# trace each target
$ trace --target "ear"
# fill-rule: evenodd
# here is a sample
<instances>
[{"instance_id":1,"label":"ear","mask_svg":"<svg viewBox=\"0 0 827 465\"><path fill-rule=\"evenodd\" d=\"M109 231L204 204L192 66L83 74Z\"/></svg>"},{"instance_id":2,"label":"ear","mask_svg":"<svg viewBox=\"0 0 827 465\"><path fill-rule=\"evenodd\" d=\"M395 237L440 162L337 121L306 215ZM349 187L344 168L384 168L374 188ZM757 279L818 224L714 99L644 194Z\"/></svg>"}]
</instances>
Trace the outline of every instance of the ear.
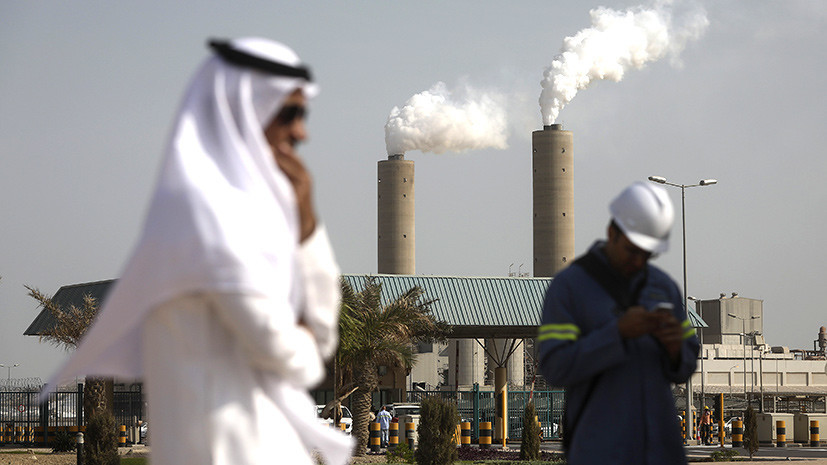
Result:
<instances>
[{"instance_id":1,"label":"ear","mask_svg":"<svg viewBox=\"0 0 827 465\"><path fill-rule=\"evenodd\" d=\"M616 227L613 227L611 222L607 228L607 238L609 243L611 243L615 241L618 231Z\"/></svg>"}]
</instances>

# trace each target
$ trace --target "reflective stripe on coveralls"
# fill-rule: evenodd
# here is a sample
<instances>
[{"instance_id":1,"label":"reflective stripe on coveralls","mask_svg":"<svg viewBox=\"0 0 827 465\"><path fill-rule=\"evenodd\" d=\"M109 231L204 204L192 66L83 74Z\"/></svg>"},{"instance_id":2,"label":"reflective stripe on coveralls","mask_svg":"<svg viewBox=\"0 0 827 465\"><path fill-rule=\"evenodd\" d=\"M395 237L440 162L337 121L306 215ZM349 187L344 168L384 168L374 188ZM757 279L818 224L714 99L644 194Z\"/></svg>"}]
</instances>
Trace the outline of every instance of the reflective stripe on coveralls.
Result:
<instances>
[{"instance_id":1,"label":"reflective stripe on coveralls","mask_svg":"<svg viewBox=\"0 0 827 465\"><path fill-rule=\"evenodd\" d=\"M574 324L546 324L539 327L537 341L539 342L552 339L565 340L577 340L581 330Z\"/></svg>"}]
</instances>

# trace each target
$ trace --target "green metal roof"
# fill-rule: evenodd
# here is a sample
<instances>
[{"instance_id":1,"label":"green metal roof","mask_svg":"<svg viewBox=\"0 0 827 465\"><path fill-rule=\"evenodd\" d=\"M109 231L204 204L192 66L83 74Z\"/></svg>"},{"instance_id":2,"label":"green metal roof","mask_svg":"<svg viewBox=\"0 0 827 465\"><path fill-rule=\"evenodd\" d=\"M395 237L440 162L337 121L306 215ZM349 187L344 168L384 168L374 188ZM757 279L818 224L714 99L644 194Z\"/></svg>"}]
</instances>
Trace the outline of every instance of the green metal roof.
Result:
<instances>
[{"instance_id":1,"label":"green metal roof","mask_svg":"<svg viewBox=\"0 0 827 465\"><path fill-rule=\"evenodd\" d=\"M372 275L382 286L382 303L387 304L392 299L416 286L422 287L425 300L435 300L431 307L435 317L453 326L452 338L530 338L535 336L541 320L542 306L546 291L553 278L505 277L460 277L405 275ZM108 280L96 282L62 286L52 298L59 306L82 305L84 295L88 294L102 303L116 280ZM54 325L54 318L45 308L40 313L25 331L24 335L39 335ZM357 292L364 288L366 275L346 274L342 276ZM706 323L690 307L689 318L694 327L707 327Z\"/></svg>"},{"instance_id":2,"label":"green metal roof","mask_svg":"<svg viewBox=\"0 0 827 465\"><path fill-rule=\"evenodd\" d=\"M83 306L83 300L85 295L89 295L97 300L98 306L102 305L102 303L115 281L116 280L107 280L102 281L62 286L52 297L52 301L61 308L66 308L73 305L79 308ZM23 334L28 335L38 336L54 327L55 323L54 316L44 307Z\"/></svg>"},{"instance_id":3,"label":"green metal roof","mask_svg":"<svg viewBox=\"0 0 827 465\"><path fill-rule=\"evenodd\" d=\"M424 299L437 299L431 307L435 317L455 327L452 338L479 337L517 338L534 337L541 320L542 304L551 278L468 277L423 276L415 275L373 275L382 285L382 304L418 285L424 290ZM364 289L365 275L346 274L342 277L357 291Z\"/></svg>"}]
</instances>

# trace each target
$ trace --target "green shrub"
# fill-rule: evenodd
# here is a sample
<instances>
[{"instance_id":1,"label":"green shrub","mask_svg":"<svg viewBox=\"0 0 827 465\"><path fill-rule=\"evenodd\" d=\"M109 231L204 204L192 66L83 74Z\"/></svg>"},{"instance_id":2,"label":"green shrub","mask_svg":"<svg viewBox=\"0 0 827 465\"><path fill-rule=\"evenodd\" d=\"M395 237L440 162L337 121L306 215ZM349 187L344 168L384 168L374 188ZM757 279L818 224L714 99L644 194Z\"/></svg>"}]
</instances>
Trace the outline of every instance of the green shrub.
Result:
<instances>
[{"instance_id":1,"label":"green shrub","mask_svg":"<svg viewBox=\"0 0 827 465\"><path fill-rule=\"evenodd\" d=\"M456 404L445 401L438 397L428 397L422 401L420 411L420 422L417 429L418 437L418 446L415 452L416 464L421 465L448 465L457 460L457 451L455 435L457 426L460 420L457 410Z\"/></svg>"},{"instance_id":2,"label":"green shrub","mask_svg":"<svg viewBox=\"0 0 827 465\"><path fill-rule=\"evenodd\" d=\"M713 462L726 462L733 461L734 457L738 456L740 454L736 450L730 449L723 450L718 450L711 453L710 457Z\"/></svg>"},{"instance_id":3,"label":"green shrub","mask_svg":"<svg viewBox=\"0 0 827 465\"><path fill-rule=\"evenodd\" d=\"M55 435L53 439L53 452L65 452L74 451L76 447L76 440L75 435L70 433L66 431L58 431Z\"/></svg>"},{"instance_id":4,"label":"green shrub","mask_svg":"<svg viewBox=\"0 0 827 465\"><path fill-rule=\"evenodd\" d=\"M406 442L401 442L403 443L399 443L395 450L392 451L388 450L386 457L388 463L402 463L415 464L414 451L410 449Z\"/></svg>"},{"instance_id":5,"label":"green shrub","mask_svg":"<svg viewBox=\"0 0 827 465\"><path fill-rule=\"evenodd\" d=\"M84 449L85 465L119 465L118 442L118 438L116 433L114 416L108 412L103 412L90 415L86 430Z\"/></svg>"},{"instance_id":6,"label":"green shrub","mask_svg":"<svg viewBox=\"0 0 827 465\"><path fill-rule=\"evenodd\" d=\"M752 458L759 447L759 443L757 435L757 424L756 413L751 404L750 404L745 414L744 434L743 438L744 446L750 454L750 458Z\"/></svg>"},{"instance_id":7,"label":"green shrub","mask_svg":"<svg viewBox=\"0 0 827 465\"><path fill-rule=\"evenodd\" d=\"M524 411L522 435L520 454L520 460L538 460L540 456L540 428L536 418L536 411L533 402L529 402L525 407Z\"/></svg>"}]
</instances>

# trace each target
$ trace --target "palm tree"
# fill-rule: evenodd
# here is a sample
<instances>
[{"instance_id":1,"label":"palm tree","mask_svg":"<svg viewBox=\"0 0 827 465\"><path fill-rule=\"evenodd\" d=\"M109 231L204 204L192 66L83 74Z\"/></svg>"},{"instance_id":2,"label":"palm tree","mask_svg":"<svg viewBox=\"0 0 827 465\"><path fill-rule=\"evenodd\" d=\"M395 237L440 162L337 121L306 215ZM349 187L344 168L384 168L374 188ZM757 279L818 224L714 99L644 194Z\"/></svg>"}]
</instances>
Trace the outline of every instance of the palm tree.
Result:
<instances>
[{"instance_id":1,"label":"palm tree","mask_svg":"<svg viewBox=\"0 0 827 465\"><path fill-rule=\"evenodd\" d=\"M84 452L87 464L93 465L102 464L117 464L119 459L117 448L117 436L115 431L113 382L112 378L86 377L84 385L83 408L87 430L84 446ZM64 308L56 304L51 297L30 286L25 286L29 292L29 296L37 301L52 314L56 322L53 327L41 333L40 339L68 350L74 350L97 315L99 308L97 300L89 295L84 295L82 305L78 307L74 305Z\"/></svg>"},{"instance_id":2,"label":"palm tree","mask_svg":"<svg viewBox=\"0 0 827 465\"><path fill-rule=\"evenodd\" d=\"M343 278L342 283L342 307L340 317L340 343L336 362L351 373L354 385L358 388L353 395L353 433L357 440L355 455L362 456L366 453L369 432L368 427L373 392L377 389L379 380L378 368L381 364L405 369L408 373L415 362L413 345L419 342L444 341L450 330L449 324L434 319L429 306L436 300L422 300L424 292L419 286L412 288L383 307L381 300L382 285L373 277L366 277L364 289L357 293Z\"/></svg>"}]
</instances>

